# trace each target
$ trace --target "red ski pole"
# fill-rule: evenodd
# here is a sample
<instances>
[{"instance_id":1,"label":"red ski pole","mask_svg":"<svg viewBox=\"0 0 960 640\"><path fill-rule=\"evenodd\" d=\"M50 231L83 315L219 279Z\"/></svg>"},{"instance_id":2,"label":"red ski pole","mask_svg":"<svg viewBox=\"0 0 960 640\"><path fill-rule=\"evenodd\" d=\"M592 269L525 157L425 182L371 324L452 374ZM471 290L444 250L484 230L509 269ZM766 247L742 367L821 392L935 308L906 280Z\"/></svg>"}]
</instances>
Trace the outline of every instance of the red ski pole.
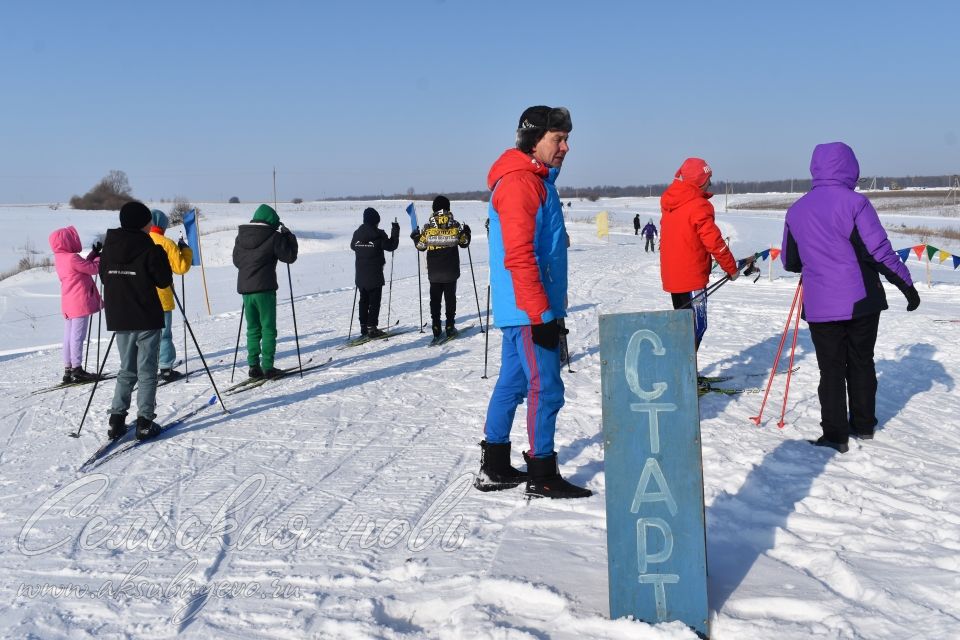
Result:
<instances>
[{"instance_id":1,"label":"red ski pole","mask_svg":"<svg viewBox=\"0 0 960 640\"><path fill-rule=\"evenodd\" d=\"M800 315L799 308L795 318L793 339L792 341L790 357L786 379L784 396L780 419L777 424L778 428L783 429L785 425L784 418L792 374L797 339L799 327ZM799 296L798 301L802 309L802 285L798 285L797 295Z\"/></svg>"},{"instance_id":2,"label":"red ski pole","mask_svg":"<svg viewBox=\"0 0 960 640\"><path fill-rule=\"evenodd\" d=\"M761 424L760 423L767 400L782 352L797 303L800 294L802 283L802 278L798 284L778 348L766 387L759 414L749 419L757 425ZM797 312L799 317L799 309Z\"/></svg>"}]
</instances>

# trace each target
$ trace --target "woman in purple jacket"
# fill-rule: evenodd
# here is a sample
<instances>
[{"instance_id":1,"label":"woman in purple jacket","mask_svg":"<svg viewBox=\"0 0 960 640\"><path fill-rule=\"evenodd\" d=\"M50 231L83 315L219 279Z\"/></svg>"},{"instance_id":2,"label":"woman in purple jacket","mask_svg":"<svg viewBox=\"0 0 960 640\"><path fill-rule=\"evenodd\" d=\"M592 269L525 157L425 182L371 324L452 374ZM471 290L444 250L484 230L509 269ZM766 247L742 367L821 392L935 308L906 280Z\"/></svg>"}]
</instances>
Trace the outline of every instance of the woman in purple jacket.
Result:
<instances>
[{"instance_id":1,"label":"woman in purple jacket","mask_svg":"<svg viewBox=\"0 0 960 640\"><path fill-rule=\"evenodd\" d=\"M877 383L874 365L874 350L881 311L888 308L880 274L899 289L908 300L907 311L913 311L920 305L920 299L907 269L893 250L874 208L865 196L854 191L859 178L859 165L852 149L843 142L816 145L811 161L812 189L789 208L786 215L781 260L786 270L803 274L803 317L808 322L820 372L819 395L823 435L814 444L847 452L849 436L872 439L876 423L875 406Z\"/></svg>"}]
</instances>

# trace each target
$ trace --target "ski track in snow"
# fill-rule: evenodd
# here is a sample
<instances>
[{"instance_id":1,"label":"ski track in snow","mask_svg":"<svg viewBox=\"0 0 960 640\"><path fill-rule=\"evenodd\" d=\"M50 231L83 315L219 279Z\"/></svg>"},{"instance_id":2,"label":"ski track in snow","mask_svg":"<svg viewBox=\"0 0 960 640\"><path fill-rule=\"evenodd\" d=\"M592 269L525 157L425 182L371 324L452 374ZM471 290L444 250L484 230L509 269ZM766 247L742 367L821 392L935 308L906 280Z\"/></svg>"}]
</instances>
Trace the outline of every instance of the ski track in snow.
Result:
<instances>
[{"instance_id":1,"label":"ski track in snow","mask_svg":"<svg viewBox=\"0 0 960 640\"><path fill-rule=\"evenodd\" d=\"M418 332L417 260L404 235L395 258L391 316L412 332L342 351L353 302L352 254L346 247L366 203L310 203L280 207L281 218L301 237L301 259L292 266L301 358L331 364L225 398L229 415L216 404L185 424L82 475L76 469L104 440L113 381L99 385L80 440L70 439L92 389L88 385L29 397L29 389L50 385L61 369L59 346L48 347L60 333L56 275L38 269L0 283L5 326L0 425L0 568L0 623L4 637L393 638L695 638L683 625L608 619L598 317L604 313L667 309L670 298L660 290L658 255L645 254L630 225L634 213L657 219L656 198L577 203L568 213L571 241L568 327L573 374L563 372L567 400L558 420L557 447L564 477L593 489L595 497L576 501L525 501L521 489L485 494L472 490L486 405L499 367L500 332L489 333L489 380L482 380L484 346L466 254L458 291L458 326L477 328L441 347L426 349L431 335ZM955 317L960 297L957 275L935 265L934 289L920 284L921 308L908 315L901 295L890 285L876 350L879 427L875 441L851 441L851 451L841 457L805 443L820 434L816 360L805 323L801 323L783 430L777 428L786 376L776 376L759 428L752 423L763 395L708 395L700 399L712 638L960 638L960 490L957 485L956 378L960 330L931 320ZM698 358L703 375L729 374L741 386L765 386L797 280L761 262L762 278L726 284L710 300L710 325ZM247 220L249 205L206 205L204 252L213 315L207 315L198 273L187 274L188 316L221 391L228 386L240 307L229 257L236 224ZM739 257L780 243L782 213L718 213L718 222ZM213 392L191 345L190 379L158 389L158 421L201 404ZM454 211L475 230L472 253L481 308L486 290L485 204L464 201ZM297 362L288 290L282 281L278 299L278 367ZM599 209L610 210L612 235L600 241L589 222ZM29 592L44 584L115 591L90 595ZM514 464L527 444L522 407L514 424ZM400 215L405 202L377 202L384 220ZM67 487L78 491L45 511L43 503ZM913 278L923 282L925 267L911 258ZM24 310L35 318L32 329L17 320ZM891 235L895 249L916 242ZM36 222L36 238L45 238L51 229ZM246 374L242 347L235 379ZM180 319L173 334L182 357ZM0 206L0 220L18 211ZM113 353L106 370L119 367Z\"/></svg>"}]
</instances>

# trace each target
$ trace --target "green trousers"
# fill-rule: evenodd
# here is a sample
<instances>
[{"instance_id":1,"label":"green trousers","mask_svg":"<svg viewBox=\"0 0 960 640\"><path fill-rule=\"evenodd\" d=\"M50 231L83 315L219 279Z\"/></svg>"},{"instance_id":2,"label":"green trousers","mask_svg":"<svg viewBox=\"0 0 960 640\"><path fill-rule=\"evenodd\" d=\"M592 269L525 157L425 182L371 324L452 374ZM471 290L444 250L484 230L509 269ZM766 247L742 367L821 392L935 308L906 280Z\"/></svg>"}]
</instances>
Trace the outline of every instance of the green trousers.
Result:
<instances>
[{"instance_id":1,"label":"green trousers","mask_svg":"<svg viewBox=\"0 0 960 640\"><path fill-rule=\"evenodd\" d=\"M261 366L264 371L273 367L276 348L277 331L276 326L276 291L266 291L242 295L247 326L246 336L247 340L247 358L248 366Z\"/></svg>"}]
</instances>

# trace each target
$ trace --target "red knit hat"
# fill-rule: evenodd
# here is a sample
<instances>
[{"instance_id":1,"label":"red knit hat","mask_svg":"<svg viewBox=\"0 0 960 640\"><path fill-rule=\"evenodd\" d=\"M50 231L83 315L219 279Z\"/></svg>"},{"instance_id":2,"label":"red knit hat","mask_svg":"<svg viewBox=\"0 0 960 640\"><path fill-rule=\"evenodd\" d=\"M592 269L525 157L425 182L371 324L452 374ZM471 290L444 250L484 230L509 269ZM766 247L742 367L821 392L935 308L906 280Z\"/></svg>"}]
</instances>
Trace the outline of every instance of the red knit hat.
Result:
<instances>
[{"instance_id":1,"label":"red knit hat","mask_svg":"<svg viewBox=\"0 0 960 640\"><path fill-rule=\"evenodd\" d=\"M709 180L712 175L712 170L703 159L692 157L685 160L675 175L675 179L691 183L698 187L702 187Z\"/></svg>"}]
</instances>

